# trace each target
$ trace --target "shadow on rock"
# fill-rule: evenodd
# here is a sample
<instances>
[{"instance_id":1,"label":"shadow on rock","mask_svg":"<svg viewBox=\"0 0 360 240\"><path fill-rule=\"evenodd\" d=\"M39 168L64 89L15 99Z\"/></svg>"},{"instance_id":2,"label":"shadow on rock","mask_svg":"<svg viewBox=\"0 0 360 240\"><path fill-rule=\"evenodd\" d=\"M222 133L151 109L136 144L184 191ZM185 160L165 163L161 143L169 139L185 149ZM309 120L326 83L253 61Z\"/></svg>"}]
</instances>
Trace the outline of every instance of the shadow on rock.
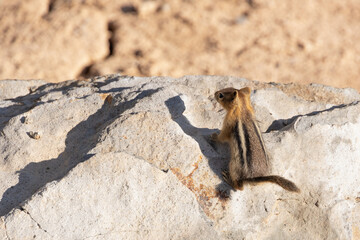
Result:
<instances>
[{"instance_id":1,"label":"shadow on rock","mask_svg":"<svg viewBox=\"0 0 360 240\"><path fill-rule=\"evenodd\" d=\"M28 111L37 106L47 103L40 100L43 96L52 92L61 92L65 95L66 93L74 88L81 87L84 85L91 84L90 82L84 81L71 81L67 81L59 83L48 83L40 86L33 90L29 89L29 94L11 99L5 99L5 101L9 101L14 103L10 105L5 107L0 107L0 131L2 131L6 124L11 118L15 116L20 115ZM96 82L92 85L99 89L102 87L119 80L120 77L110 77L104 81L100 82ZM117 89L112 89L105 91L99 90L98 93L108 93L122 90L125 88L121 88ZM55 100L51 100L50 102Z\"/></svg>"},{"instance_id":2,"label":"shadow on rock","mask_svg":"<svg viewBox=\"0 0 360 240\"><path fill-rule=\"evenodd\" d=\"M95 147L104 129L114 121L125 111L132 108L142 99L150 96L160 90L158 89L150 89L142 92L130 101L117 103L117 105L113 105L109 95L100 109L85 120L81 122L68 132L65 142L65 150L56 158L36 163L30 163L18 172L19 176L19 182L15 185L6 190L0 202L0 215L3 216L10 212L14 208L18 206L23 202L28 199L37 191L48 183L62 178L73 168L78 164L89 159L93 155L88 152ZM120 93L113 98L115 99L120 98Z\"/></svg>"},{"instance_id":3,"label":"shadow on rock","mask_svg":"<svg viewBox=\"0 0 360 240\"><path fill-rule=\"evenodd\" d=\"M194 127L190 122L183 114L186 108L184 103L180 96L175 96L175 97L168 99L165 103L170 113L173 120L180 126L184 133L188 135L194 139L198 144L202 153L208 160L209 165L212 170L222 181L216 188L218 194L220 198L228 198L230 194L231 187L226 183L222 180L222 176L221 171L228 168L229 154L229 148L225 144L215 143L210 139L211 134L220 131L216 129L200 128Z\"/></svg>"},{"instance_id":4,"label":"shadow on rock","mask_svg":"<svg viewBox=\"0 0 360 240\"><path fill-rule=\"evenodd\" d=\"M348 106L357 104L357 102L352 102L354 103L347 104L343 104L330 107L330 108L318 111L311 112L306 114L296 115L290 118L286 119L278 119L273 121L266 131L266 133L268 133L272 131L286 130L294 124L295 124L296 120L304 116L314 116L324 112L328 112L333 110L336 109L340 109Z\"/></svg>"}]
</instances>

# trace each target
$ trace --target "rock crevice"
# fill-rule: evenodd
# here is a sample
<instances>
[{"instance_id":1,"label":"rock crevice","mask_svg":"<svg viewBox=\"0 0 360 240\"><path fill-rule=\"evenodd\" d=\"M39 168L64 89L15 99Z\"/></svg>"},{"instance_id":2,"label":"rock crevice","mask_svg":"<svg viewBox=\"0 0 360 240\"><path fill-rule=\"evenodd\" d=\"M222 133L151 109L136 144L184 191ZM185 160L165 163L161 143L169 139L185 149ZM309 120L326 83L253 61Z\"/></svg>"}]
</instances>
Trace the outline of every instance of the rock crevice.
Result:
<instances>
[{"instance_id":1,"label":"rock crevice","mask_svg":"<svg viewBox=\"0 0 360 240\"><path fill-rule=\"evenodd\" d=\"M48 233L48 231L42 228L39 222L36 221L31 215L29 211L22 207L20 207L20 210L26 214L30 217L32 221L34 221L39 229L40 229L51 237L52 237L50 233Z\"/></svg>"}]
</instances>

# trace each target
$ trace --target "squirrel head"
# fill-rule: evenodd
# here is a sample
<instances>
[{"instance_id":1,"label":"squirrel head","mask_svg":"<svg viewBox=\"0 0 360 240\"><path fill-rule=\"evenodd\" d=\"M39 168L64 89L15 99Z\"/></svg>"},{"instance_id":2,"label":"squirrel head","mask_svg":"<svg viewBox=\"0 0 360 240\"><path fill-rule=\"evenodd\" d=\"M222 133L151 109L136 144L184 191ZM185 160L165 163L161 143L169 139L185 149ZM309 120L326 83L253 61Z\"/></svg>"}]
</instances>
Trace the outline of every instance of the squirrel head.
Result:
<instances>
[{"instance_id":1,"label":"squirrel head","mask_svg":"<svg viewBox=\"0 0 360 240\"><path fill-rule=\"evenodd\" d=\"M222 106L222 107L228 111L230 111L235 108L239 108L240 112L248 110L249 112L253 114L253 109L251 105L250 97L251 93L251 89L248 87L246 87L239 90L234 88L227 88L220 90L215 93L215 98Z\"/></svg>"}]
</instances>

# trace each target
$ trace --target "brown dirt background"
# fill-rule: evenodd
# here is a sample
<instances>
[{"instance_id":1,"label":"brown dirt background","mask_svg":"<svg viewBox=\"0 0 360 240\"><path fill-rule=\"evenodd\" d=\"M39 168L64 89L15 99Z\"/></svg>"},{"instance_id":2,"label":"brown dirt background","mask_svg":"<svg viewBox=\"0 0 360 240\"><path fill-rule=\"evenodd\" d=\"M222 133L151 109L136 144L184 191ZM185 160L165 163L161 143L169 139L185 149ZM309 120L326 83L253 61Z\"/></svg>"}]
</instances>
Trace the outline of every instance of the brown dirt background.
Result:
<instances>
[{"instance_id":1,"label":"brown dirt background","mask_svg":"<svg viewBox=\"0 0 360 240\"><path fill-rule=\"evenodd\" d=\"M43 79L50 82L84 78L106 74L116 73L139 76L166 76L179 77L185 75L229 75L267 82L319 83L339 87L352 87L360 91L360 0L302 0L273 1L263 0L226 0L222 1L158 0L111 1L107 0L27 0L2 0L0 4L0 79Z\"/></svg>"}]
</instances>

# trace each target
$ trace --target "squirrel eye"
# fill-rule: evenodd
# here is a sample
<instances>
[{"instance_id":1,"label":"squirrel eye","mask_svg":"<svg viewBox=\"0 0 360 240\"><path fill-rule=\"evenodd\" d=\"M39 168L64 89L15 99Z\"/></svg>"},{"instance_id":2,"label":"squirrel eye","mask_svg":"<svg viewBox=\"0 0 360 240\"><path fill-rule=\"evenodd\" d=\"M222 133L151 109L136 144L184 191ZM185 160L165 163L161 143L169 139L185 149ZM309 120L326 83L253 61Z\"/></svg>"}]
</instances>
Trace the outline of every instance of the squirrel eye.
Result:
<instances>
[{"instance_id":1,"label":"squirrel eye","mask_svg":"<svg viewBox=\"0 0 360 240\"><path fill-rule=\"evenodd\" d=\"M218 97L221 99L224 97L222 93L221 94L220 92Z\"/></svg>"},{"instance_id":2,"label":"squirrel eye","mask_svg":"<svg viewBox=\"0 0 360 240\"><path fill-rule=\"evenodd\" d=\"M233 93L233 96L236 96L237 94L237 92L235 90Z\"/></svg>"}]
</instances>

